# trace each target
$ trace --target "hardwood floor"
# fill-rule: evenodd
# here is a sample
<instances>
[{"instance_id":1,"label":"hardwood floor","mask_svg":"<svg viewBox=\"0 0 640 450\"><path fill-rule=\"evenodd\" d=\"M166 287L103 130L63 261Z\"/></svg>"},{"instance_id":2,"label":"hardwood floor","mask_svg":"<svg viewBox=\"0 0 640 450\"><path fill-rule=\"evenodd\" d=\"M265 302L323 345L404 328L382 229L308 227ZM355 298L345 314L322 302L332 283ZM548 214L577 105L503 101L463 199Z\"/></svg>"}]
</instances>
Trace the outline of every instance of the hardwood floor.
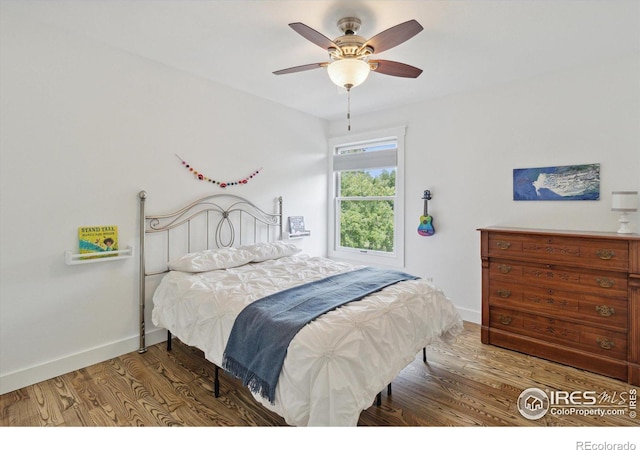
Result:
<instances>
[{"instance_id":1,"label":"hardwood floor","mask_svg":"<svg viewBox=\"0 0 640 450\"><path fill-rule=\"evenodd\" d=\"M179 426L200 427L223 426L280 426L286 424L280 417L260 406L240 383L221 372L220 398L213 397L213 365L204 360L200 351L175 341L171 352L167 352L164 344L152 345L144 355L134 352L0 396L0 425L6 427L92 427ZM625 408L625 415L548 414L535 421L524 418L517 409L517 399L523 390L534 387L551 390L574 391L590 391L626 397L634 387L622 382L495 347L481 344L479 325L465 323L465 332L452 347L439 342L427 348L428 363L423 363L421 353L393 382L391 396L383 393L381 406L372 406L361 414L359 425L364 426L591 426L639 426L640 419L630 417L631 410Z\"/></svg>"}]
</instances>

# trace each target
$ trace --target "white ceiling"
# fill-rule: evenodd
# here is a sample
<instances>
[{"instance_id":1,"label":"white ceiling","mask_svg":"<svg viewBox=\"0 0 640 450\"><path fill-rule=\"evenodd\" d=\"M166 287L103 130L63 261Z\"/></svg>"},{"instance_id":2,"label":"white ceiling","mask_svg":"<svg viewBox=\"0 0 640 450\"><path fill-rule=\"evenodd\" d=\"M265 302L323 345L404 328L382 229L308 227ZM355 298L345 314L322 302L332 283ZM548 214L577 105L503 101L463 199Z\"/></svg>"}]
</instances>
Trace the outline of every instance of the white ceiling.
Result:
<instances>
[{"instance_id":1,"label":"white ceiling","mask_svg":"<svg viewBox=\"0 0 640 450\"><path fill-rule=\"evenodd\" d=\"M330 82L325 69L275 76L273 70L328 60L326 52L287 27L290 22L302 22L333 40L340 34L335 22L348 15L362 19L361 35L367 38L406 20L415 19L424 27L423 31L405 43L380 54L378 58L398 61L422 68L424 73L417 79L406 79L372 73L364 84L352 90L352 114L395 107L428 99L476 89L578 65L604 62L640 52L640 0L432 0L408 1L223 0L1 0L2 8L107 44L132 53L270 100L321 118L336 119L346 115L346 97Z\"/></svg>"}]
</instances>

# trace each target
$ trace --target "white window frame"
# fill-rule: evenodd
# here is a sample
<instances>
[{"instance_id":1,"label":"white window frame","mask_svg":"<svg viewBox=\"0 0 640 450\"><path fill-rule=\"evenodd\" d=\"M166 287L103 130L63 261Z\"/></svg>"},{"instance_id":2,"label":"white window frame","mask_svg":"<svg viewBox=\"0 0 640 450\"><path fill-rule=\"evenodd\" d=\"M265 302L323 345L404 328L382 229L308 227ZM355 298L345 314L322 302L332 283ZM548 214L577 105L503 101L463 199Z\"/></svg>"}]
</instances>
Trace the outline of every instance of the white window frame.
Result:
<instances>
[{"instance_id":1,"label":"white window frame","mask_svg":"<svg viewBox=\"0 0 640 450\"><path fill-rule=\"evenodd\" d=\"M329 151L328 184L328 256L334 259L343 260L372 265L396 267L404 267L404 172L404 154L406 125L393 128L331 138L328 142ZM334 156L339 148L352 145L373 144L378 141L391 140L397 140L396 190L394 202L394 252L392 253L340 248L339 244L340 234L339 230L340 224L337 196L338 191L337 174L334 170Z\"/></svg>"}]
</instances>

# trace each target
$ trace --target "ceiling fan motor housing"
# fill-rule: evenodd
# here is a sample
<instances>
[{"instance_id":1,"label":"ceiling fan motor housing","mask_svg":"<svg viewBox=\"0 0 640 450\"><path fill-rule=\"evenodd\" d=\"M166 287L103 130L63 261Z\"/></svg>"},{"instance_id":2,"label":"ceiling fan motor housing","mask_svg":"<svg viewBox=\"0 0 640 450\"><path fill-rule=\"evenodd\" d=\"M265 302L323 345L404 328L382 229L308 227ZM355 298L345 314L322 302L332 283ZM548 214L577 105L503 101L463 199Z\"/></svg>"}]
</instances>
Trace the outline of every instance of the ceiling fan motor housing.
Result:
<instances>
[{"instance_id":1,"label":"ceiling fan motor housing","mask_svg":"<svg viewBox=\"0 0 640 450\"><path fill-rule=\"evenodd\" d=\"M337 49L333 48L329 49L329 54L332 60L336 60L346 58L355 58L362 59L372 54L373 50L371 47L363 45L368 41L366 39L356 34L360 27L361 22L358 18L352 17L347 17L339 20L337 24L339 28L345 35L337 37L333 42L339 47Z\"/></svg>"},{"instance_id":2,"label":"ceiling fan motor housing","mask_svg":"<svg viewBox=\"0 0 640 450\"><path fill-rule=\"evenodd\" d=\"M356 34L359 29L360 29L361 23L360 19L353 17L347 17L340 19L337 23L338 28L345 34Z\"/></svg>"}]
</instances>

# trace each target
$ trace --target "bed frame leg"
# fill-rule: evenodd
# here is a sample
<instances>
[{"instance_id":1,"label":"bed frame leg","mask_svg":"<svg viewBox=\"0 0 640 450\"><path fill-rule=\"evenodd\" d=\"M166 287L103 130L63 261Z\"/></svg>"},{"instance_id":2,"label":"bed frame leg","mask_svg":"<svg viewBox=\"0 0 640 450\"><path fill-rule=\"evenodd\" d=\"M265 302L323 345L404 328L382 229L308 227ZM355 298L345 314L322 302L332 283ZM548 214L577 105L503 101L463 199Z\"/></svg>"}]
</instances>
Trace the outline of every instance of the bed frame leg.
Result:
<instances>
[{"instance_id":1,"label":"bed frame leg","mask_svg":"<svg viewBox=\"0 0 640 450\"><path fill-rule=\"evenodd\" d=\"M219 397L219 368L216 364L216 366L214 366L214 397L217 398Z\"/></svg>"},{"instance_id":2,"label":"bed frame leg","mask_svg":"<svg viewBox=\"0 0 640 450\"><path fill-rule=\"evenodd\" d=\"M167 351L171 351L172 349L172 335L170 331L167 331Z\"/></svg>"},{"instance_id":3,"label":"bed frame leg","mask_svg":"<svg viewBox=\"0 0 640 450\"><path fill-rule=\"evenodd\" d=\"M382 392L381 392L377 394L376 399L376 406L381 406L382 396ZM391 383L389 383L387 387L387 395L391 395Z\"/></svg>"},{"instance_id":4,"label":"bed frame leg","mask_svg":"<svg viewBox=\"0 0 640 450\"><path fill-rule=\"evenodd\" d=\"M376 399L376 406L380 406L381 404L382 392L381 392L377 394ZM390 396L392 393L392 383L389 383L387 387L387 396ZM426 347L423 347L423 362L427 363L426 351Z\"/></svg>"},{"instance_id":5,"label":"bed frame leg","mask_svg":"<svg viewBox=\"0 0 640 450\"><path fill-rule=\"evenodd\" d=\"M381 404L382 392L381 392L377 394L376 399L376 406L380 406ZM392 383L389 383L387 387L387 396L390 396L392 393ZM423 362L427 363L426 351L426 347L423 347Z\"/></svg>"}]
</instances>

